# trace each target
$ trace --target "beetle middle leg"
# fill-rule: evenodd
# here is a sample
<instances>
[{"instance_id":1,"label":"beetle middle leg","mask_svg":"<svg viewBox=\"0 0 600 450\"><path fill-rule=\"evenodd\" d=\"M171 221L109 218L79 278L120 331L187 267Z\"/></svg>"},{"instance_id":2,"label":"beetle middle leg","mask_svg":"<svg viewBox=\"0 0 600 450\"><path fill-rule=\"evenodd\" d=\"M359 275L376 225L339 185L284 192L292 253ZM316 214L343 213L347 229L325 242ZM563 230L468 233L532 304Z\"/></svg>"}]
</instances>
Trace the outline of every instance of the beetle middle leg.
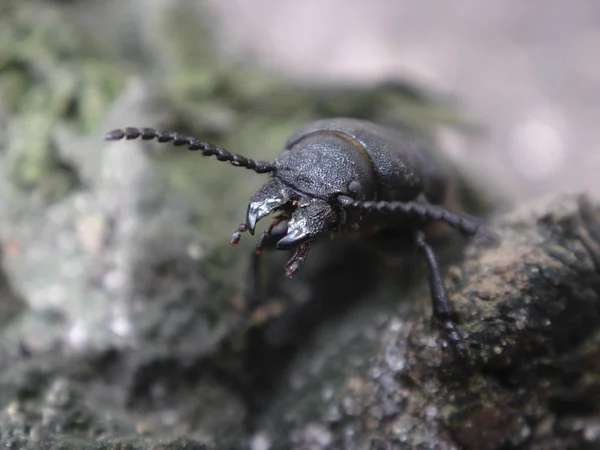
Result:
<instances>
[{"instance_id":1,"label":"beetle middle leg","mask_svg":"<svg viewBox=\"0 0 600 450\"><path fill-rule=\"evenodd\" d=\"M261 256L266 247L274 247L274 244L286 234L287 230L286 225L281 223L284 219L281 215L274 218L271 224L263 233L252 255L249 280L246 291L246 298L245 307L250 313L261 303L261 299L265 296L262 282Z\"/></svg>"},{"instance_id":2,"label":"beetle middle leg","mask_svg":"<svg viewBox=\"0 0 600 450\"><path fill-rule=\"evenodd\" d=\"M434 316L438 319L447 338L458 356L465 359L468 354L468 349L463 340L458 330L454 321L454 311L448 297L438 263L433 249L426 241L425 233L420 229L415 231L415 242L419 251L426 262L428 267L428 279L432 296Z\"/></svg>"}]
</instances>

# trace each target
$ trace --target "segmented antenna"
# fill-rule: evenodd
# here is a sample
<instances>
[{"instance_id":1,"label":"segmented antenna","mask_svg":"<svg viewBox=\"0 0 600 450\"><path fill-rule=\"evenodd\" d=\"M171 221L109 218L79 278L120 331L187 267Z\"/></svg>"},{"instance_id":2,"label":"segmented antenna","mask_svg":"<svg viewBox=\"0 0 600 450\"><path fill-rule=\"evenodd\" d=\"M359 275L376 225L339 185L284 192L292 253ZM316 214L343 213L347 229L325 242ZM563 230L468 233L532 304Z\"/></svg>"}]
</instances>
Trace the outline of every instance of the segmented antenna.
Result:
<instances>
[{"instance_id":1,"label":"segmented antenna","mask_svg":"<svg viewBox=\"0 0 600 450\"><path fill-rule=\"evenodd\" d=\"M477 235L493 243L498 243L501 239L495 232L483 226L479 221L460 212L449 210L441 206L414 202L393 202L381 201L377 202L365 201L355 201L344 206L368 212L377 212L387 214L401 213L409 217L421 218L425 220L434 221L442 221L468 236Z\"/></svg>"},{"instance_id":2,"label":"segmented antenna","mask_svg":"<svg viewBox=\"0 0 600 450\"><path fill-rule=\"evenodd\" d=\"M199 151L205 156L214 156L220 161L230 162L233 166L246 168L260 174L274 171L274 164L263 161L255 161L238 154L232 153L227 150L206 142L202 142L195 138L191 137L175 132L161 130L157 130L150 128L137 128L129 127L115 130L108 133L104 136L104 140L109 141L115 141L123 139L132 140L139 138L143 140L155 140L161 143L171 142L175 146L182 146L186 145L190 151Z\"/></svg>"}]
</instances>

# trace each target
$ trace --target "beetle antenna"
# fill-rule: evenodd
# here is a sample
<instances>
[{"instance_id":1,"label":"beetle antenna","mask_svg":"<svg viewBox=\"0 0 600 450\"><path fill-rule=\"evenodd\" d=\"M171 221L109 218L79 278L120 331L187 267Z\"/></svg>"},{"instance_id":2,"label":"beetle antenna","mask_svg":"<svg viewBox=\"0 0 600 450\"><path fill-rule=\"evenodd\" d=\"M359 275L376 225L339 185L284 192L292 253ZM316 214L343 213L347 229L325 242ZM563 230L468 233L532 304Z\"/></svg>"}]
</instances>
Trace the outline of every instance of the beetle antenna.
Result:
<instances>
[{"instance_id":1,"label":"beetle antenna","mask_svg":"<svg viewBox=\"0 0 600 450\"><path fill-rule=\"evenodd\" d=\"M161 143L172 142L173 145L178 146L186 145L190 151L199 151L205 156L215 156L220 161L226 161L237 167L244 167L259 174L273 172L275 167L273 164L265 161L255 161L238 154L232 153L227 150L206 142L202 142L195 138L184 135L176 132L157 130L150 128L135 128L129 127L115 130L108 133L104 136L104 140L109 141L115 141L123 139L130 140L140 138L143 140L156 140Z\"/></svg>"},{"instance_id":2,"label":"beetle antenna","mask_svg":"<svg viewBox=\"0 0 600 450\"><path fill-rule=\"evenodd\" d=\"M349 208L366 212L374 212L391 215L390 214L400 213L409 217L420 218L429 221L442 221L456 229L466 236L472 236L477 235L492 243L497 243L501 240L497 233L483 226L480 221L463 213L449 210L444 207L425 203L409 202L395 202L381 201L377 202L367 201L354 201L350 202L349 196L347 200L341 200L341 203L344 208Z\"/></svg>"}]
</instances>

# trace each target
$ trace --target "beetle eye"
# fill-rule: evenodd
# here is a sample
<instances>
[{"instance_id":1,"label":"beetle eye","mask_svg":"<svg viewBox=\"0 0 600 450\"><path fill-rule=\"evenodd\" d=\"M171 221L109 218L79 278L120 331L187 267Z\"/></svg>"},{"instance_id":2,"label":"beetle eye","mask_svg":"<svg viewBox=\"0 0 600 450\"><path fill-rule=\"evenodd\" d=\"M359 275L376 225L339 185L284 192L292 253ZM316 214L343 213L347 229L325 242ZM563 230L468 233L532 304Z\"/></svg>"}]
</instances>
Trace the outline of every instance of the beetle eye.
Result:
<instances>
[{"instance_id":1,"label":"beetle eye","mask_svg":"<svg viewBox=\"0 0 600 450\"><path fill-rule=\"evenodd\" d=\"M362 186L359 181L354 180L349 183L348 188L349 192L353 194L357 197L362 198L363 194L363 191Z\"/></svg>"}]
</instances>

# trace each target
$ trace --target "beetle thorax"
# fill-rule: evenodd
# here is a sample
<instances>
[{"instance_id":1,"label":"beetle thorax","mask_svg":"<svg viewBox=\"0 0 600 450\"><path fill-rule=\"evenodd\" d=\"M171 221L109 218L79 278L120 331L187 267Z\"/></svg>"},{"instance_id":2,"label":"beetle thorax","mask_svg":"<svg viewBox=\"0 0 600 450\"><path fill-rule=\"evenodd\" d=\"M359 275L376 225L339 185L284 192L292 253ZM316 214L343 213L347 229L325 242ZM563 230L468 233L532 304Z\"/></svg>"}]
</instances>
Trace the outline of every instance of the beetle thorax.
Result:
<instances>
[{"instance_id":1,"label":"beetle thorax","mask_svg":"<svg viewBox=\"0 0 600 450\"><path fill-rule=\"evenodd\" d=\"M290 148L285 150L275 161L275 176L288 186L308 196L330 201L334 201L339 195L347 195L359 200L374 199L376 185L373 175L372 164L366 152L362 151L358 143L339 133L323 131L309 135L298 141Z\"/></svg>"}]
</instances>

